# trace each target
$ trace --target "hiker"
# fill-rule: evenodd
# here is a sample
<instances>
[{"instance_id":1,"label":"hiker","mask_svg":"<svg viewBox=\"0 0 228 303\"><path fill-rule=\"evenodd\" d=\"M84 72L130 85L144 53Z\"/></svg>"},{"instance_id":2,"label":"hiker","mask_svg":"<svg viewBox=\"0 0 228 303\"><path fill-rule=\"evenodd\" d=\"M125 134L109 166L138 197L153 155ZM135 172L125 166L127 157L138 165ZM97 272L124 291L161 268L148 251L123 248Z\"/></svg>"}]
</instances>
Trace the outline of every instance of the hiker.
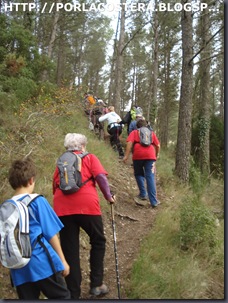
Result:
<instances>
[{"instance_id":1,"label":"hiker","mask_svg":"<svg viewBox=\"0 0 228 303\"><path fill-rule=\"evenodd\" d=\"M86 107L89 108L93 106L95 103L96 105L96 98L97 97L93 96L94 95L90 92L86 93L84 95L84 102Z\"/></svg>"},{"instance_id":2,"label":"hiker","mask_svg":"<svg viewBox=\"0 0 228 303\"><path fill-rule=\"evenodd\" d=\"M93 125L93 131L94 129L95 133L98 133L100 129L104 129L104 123L100 123L99 121L99 117L104 114L106 113L106 106L107 106L102 99L98 98L97 100L98 100L91 111L90 118L91 118L91 122ZM91 128L92 130L92 125Z\"/></svg>"},{"instance_id":3,"label":"hiker","mask_svg":"<svg viewBox=\"0 0 228 303\"><path fill-rule=\"evenodd\" d=\"M122 161L126 162L133 147L133 154L132 154L134 173L135 177L139 190L139 194L137 198L141 200L146 200L149 198L150 203L152 208L157 207L160 203L157 199L155 180L155 163L159 153L160 147L160 143L157 137L153 131L151 132L152 140L152 145L145 147L140 144L139 129L147 126L147 122L144 120L139 120L136 125L137 125L137 130L133 130L129 135L127 139L127 143L125 155ZM144 182L146 179L147 189L146 191Z\"/></svg>"},{"instance_id":4,"label":"hiker","mask_svg":"<svg viewBox=\"0 0 228 303\"><path fill-rule=\"evenodd\" d=\"M120 125L121 118L120 117L115 111L115 110L114 106L109 106L108 109L108 113L104 115L99 118L99 122L104 122L106 119L108 124L107 131L110 135L110 143L114 150L115 150L116 147L119 154L119 158L122 159L123 159L124 155L123 149L119 137L121 135L122 131L122 125Z\"/></svg>"},{"instance_id":5,"label":"hiker","mask_svg":"<svg viewBox=\"0 0 228 303\"><path fill-rule=\"evenodd\" d=\"M96 104L97 103L97 99L93 94L92 92L89 92L84 94L84 110L87 116L88 114L89 118L89 122L91 119L91 114L92 110Z\"/></svg>"},{"instance_id":6,"label":"hiker","mask_svg":"<svg viewBox=\"0 0 228 303\"><path fill-rule=\"evenodd\" d=\"M129 135L132 131L137 129L137 126L136 125L139 120L145 120L145 119L141 113L136 113L136 117L134 121L133 119L130 123L129 128Z\"/></svg>"},{"instance_id":7,"label":"hiker","mask_svg":"<svg viewBox=\"0 0 228 303\"><path fill-rule=\"evenodd\" d=\"M24 300L35 300L39 298L41 292L49 299L70 299L70 294L67 288L64 277L68 275L70 270L69 266L64 257L57 234L63 227L63 225L51 207L48 201L42 196L37 196L29 206L31 209L33 215L29 214L29 231L31 244L33 249L31 259L28 264L21 268L17 269L11 269L10 273L13 284L16 288L19 299ZM32 194L35 184L35 180L36 170L31 158L25 158L27 159L14 161L9 171L9 177L8 179L11 186L15 191L12 199L18 200L29 194ZM56 273L54 273L46 251L36 239L41 235L42 235L41 241L43 242L50 254L53 263L55 267Z\"/></svg>"},{"instance_id":8,"label":"hiker","mask_svg":"<svg viewBox=\"0 0 228 303\"><path fill-rule=\"evenodd\" d=\"M141 115L143 115L143 111L142 111L141 107L140 107L136 105L135 105L133 106L132 106L131 110L128 112L127 113L124 117L120 123L121 125L123 124L127 124L127 132L128 136L130 132L130 129L129 131L130 123L136 119L136 114Z\"/></svg>"},{"instance_id":9,"label":"hiker","mask_svg":"<svg viewBox=\"0 0 228 303\"><path fill-rule=\"evenodd\" d=\"M79 252L80 248L80 227L89 235L91 247L90 252L90 294L94 296L99 296L108 293L108 287L103 282L104 262L106 239L104 235L104 231L98 193L96 187L97 183L105 199L111 203L115 203L111 193L107 178L108 174L97 157L93 154L89 153L82 160L81 170L82 182L87 181L77 192L65 195L59 187L60 181L59 172L57 166L53 177L54 209L65 227L60 232L60 239L63 251L71 269L70 273L66 278L66 282L71 294L71 299L79 299L81 294L81 281L80 256ZM65 136L64 145L67 150L78 154L86 151L87 139L85 135L74 133L70 133Z\"/></svg>"}]
</instances>

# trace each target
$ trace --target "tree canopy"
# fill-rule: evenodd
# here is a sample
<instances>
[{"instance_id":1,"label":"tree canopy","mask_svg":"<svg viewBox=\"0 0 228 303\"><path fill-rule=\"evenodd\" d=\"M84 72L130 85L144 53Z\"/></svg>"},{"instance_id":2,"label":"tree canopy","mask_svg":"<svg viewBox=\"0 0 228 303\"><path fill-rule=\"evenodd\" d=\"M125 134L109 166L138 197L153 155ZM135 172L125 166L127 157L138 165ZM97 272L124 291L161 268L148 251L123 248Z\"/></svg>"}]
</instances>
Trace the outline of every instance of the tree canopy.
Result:
<instances>
[{"instance_id":1,"label":"tree canopy","mask_svg":"<svg viewBox=\"0 0 228 303\"><path fill-rule=\"evenodd\" d=\"M207 0L197 2L188 0L173 4L169 1L143 0L139 3L129 0L116 1L115 5L100 0L58 1L46 2L42 0L28 1L26 4L0 0L0 103L4 102L6 94L17 103L26 102L29 98L37 96L42 88L44 90L54 86L63 86L75 91L81 99L85 92L89 91L116 107L117 112L122 116L129 106L136 104L142 107L146 118L151 122L160 140L162 148L166 149L173 145L176 146L176 173L181 180L188 181L188 172L191 156L198 164L203 174L210 174L214 169L220 175L224 170L213 146L216 136L219 141L219 147L224 155L224 144L220 138L221 127L211 127L218 124L224 125L224 4L217 0L212 2ZM112 27L112 20L105 11L109 9L119 8L116 21L116 28Z\"/></svg>"}]
</instances>

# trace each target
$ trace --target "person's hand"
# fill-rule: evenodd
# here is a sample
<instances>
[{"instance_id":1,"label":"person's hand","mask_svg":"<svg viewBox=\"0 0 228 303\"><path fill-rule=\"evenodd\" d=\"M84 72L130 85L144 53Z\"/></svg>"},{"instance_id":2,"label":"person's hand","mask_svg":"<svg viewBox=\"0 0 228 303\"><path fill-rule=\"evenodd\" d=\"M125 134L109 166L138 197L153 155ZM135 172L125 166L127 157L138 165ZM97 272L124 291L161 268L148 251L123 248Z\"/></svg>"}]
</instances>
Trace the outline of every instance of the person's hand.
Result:
<instances>
[{"instance_id":1,"label":"person's hand","mask_svg":"<svg viewBox=\"0 0 228 303\"><path fill-rule=\"evenodd\" d=\"M125 164L127 162L128 158L127 156L124 156L123 161Z\"/></svg>"},{"instance_id":2,"label":"person's hand","mask_svg":"<svg viewBox=\"0 0 228 303\"><path fill-rule=\"evenodd\" d=\"M65 261L63 262L64 268L64 270L62 272L63 277L67 277L65 276L69 275L70 271L70 267L68 263Z\"/></svg>"},{"instance_id":3,"label":"person's hand","mask_svg":"<svg viewBox=\"0 0 228 303\"><path fill-rule=\"evenodd\" d=\"M115 194L112 194L111 198L107 200L111 203L109 204L112 204L116 202Z\"/></svg>"}]
</instances>

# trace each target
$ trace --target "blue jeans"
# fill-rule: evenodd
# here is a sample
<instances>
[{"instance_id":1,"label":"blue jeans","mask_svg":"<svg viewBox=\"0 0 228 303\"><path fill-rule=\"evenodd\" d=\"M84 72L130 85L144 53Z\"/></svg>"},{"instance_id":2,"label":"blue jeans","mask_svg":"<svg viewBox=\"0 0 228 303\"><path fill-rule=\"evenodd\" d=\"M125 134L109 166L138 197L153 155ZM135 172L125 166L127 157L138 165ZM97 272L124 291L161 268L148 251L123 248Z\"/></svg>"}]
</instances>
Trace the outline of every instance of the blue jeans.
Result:
<instances>
[{"instance_id":1,"label":"blue jeans","mask_svg":"<svg viewBox=\"0 0 228 303\"><path fill-rule=\"evenodd\" d=\"M134 173L137 184L140 192L140 196L142 197L146 197L148 193L148 196L149 200L152 206L156 205L157 203L155 177L155 160L133 160ZM145 188L145 181L146 179L147 191Z\"/></svg>"}]
</instances>

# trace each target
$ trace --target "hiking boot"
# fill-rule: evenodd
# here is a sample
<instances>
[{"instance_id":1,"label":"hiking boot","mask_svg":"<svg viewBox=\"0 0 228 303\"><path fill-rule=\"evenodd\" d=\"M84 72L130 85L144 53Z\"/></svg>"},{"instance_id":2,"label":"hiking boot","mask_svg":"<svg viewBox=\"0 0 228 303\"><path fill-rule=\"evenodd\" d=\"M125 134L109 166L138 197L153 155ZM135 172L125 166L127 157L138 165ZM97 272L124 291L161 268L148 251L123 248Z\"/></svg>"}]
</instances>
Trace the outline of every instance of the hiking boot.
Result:
<instances>
[{"instance_id":1,"label":"hiking boot","mask_svg":"<svg viewBox=\"0 0 228 303\"><path fill-rule=\"evenodd\" d=\"M99 296L107 294L109 292L108 287L104 284L103 284L100 286L91 288L90 290L90 294L94 296Z\"/></svg>"},{"instance_id":2,"label":"hiking boot","mask_svg":"<svg viewBox=\"0 0 228 303\"><path fill-rule=\"evenodd\" d=\"M148 203L147 199L143 198L145 199L143 199L136 197L135 196L134 200L136 204L142 206L146 206Z\"/></svg>"},{"instance_id":3,"label":"hiking boot","mask_svg":"<svg viewBox=\"0 0 228 303\"><path fill-rule=\"evenodd\" d=\"M119 158L119 159L123 159L124 157L124 155L120 155Z\"/></svg>"},{"instance_id":4,"label":"hiking boot","mask_svg":"<svg viewBox=\"0 0 228 303\"><path fill-rule=\"evenodd\" d=\"M141 200L148 200L148 196L143 197L139 195L136 197Z\"/></svg>"},{"instance_id":5,"label":"hiking boot","mask_svg":"<svg viewBox=\"0 0 228 303\"><path fill-rule=\"evenodd\" d=\"M160 201L157 201L157 204L153 205L152 204L152 208L156 208L157 206L161 204Z\"/></svg>"}]
</instances>

